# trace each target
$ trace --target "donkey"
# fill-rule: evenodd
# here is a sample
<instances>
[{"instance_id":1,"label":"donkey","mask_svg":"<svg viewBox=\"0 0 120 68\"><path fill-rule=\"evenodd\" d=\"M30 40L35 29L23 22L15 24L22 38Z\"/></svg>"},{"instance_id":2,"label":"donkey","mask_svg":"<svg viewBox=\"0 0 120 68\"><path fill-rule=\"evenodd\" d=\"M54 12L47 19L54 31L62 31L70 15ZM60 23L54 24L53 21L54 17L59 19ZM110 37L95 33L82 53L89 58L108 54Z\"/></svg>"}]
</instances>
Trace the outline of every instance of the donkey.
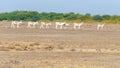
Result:
<instances>
[{"instance_id":1,"label":"donkey","mask_svg":"<svg viewBox=\"0 0 120 68\"><path fill-rule=\"evenodd\" d=\"M15 25L18 29L19 27L19 25L22 24L22 21L17 22L19 21L12 21L11 26L11 28L15 28Z\"/></svg>"}]
</instances>

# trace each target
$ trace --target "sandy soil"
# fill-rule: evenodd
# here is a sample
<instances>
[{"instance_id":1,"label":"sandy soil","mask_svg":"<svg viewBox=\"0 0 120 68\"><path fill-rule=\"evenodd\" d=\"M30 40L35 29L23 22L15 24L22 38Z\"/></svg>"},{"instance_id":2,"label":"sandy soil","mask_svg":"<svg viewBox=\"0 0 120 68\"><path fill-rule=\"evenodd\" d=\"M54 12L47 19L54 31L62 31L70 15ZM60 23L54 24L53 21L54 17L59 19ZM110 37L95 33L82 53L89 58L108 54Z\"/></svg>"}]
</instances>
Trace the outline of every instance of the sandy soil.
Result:
<instances>
[{"instance_id":1,"label":"sandy soil","mask_svg":"<svg viewBox=\"0 0 120 68\"><path fill-rule=\"evenodd\" d=\"M84 24L81 28L81 30L75 30L70 27L67 28L69 29L63 30L55 30L53 26L49 29L48 30L44 29L39 29L38 26L34 29L30 29L26 28L26 24L22 25L22 27L18 29L12 29L8 26L11 25L7 22L3 23L0 23L0 68L118 68L120 67L119 62L120 64L120 25L116 25L110 24L105 26L104 30L97 31L95 28L96 28L96 24Z\"/></svg>"}]
</instances>

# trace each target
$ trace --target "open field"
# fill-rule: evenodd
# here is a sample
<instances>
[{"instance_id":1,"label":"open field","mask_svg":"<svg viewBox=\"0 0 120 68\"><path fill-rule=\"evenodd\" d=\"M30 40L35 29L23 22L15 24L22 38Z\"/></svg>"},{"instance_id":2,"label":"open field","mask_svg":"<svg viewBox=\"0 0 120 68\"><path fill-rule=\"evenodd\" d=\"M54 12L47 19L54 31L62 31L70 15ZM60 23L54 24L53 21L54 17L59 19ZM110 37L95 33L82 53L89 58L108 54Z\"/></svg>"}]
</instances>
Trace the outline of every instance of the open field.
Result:
<instances>
[{"instance_id":1,"label":"open field","mask_svg":"<svg viewBox=\"0 0 120 68\"><path fill-rule=\"evenodd\" d=\"M0 26L0 68L118 68L120 67L119 62L120 64L120 25L116 25L110 24L105 26L104 30L97 31L96 28L96 24L86 24L82 26L80 30L75 30L71 28L71 26L68 27L68 29L58 30L54 29L53 24L52 28L48 29L38 29L40 28L31 29L25 28L26 24L22 25L22 27L18 29L12 29L8 26L11 24L7 24L8 22L4 23L1 23Z\"/></svg>"}]
</instances>

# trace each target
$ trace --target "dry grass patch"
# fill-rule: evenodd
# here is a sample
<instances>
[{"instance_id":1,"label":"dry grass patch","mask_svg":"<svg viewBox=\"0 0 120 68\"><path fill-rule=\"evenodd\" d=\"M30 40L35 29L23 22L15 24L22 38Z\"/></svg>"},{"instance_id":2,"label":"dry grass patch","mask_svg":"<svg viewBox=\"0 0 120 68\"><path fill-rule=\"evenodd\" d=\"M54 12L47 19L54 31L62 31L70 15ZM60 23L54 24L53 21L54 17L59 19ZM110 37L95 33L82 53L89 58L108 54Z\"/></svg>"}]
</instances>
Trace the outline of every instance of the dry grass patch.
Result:
<instances>
[{"instance_id":1,"label":"dry grass patch","mask_svg":"<svg viewBox=\"0 0 120 68\"><path fill-rule=\"evenodd\" d=\"M0 46L0 51L9 51L10 48L8 47Z\"/></svg>"}]
</instances>

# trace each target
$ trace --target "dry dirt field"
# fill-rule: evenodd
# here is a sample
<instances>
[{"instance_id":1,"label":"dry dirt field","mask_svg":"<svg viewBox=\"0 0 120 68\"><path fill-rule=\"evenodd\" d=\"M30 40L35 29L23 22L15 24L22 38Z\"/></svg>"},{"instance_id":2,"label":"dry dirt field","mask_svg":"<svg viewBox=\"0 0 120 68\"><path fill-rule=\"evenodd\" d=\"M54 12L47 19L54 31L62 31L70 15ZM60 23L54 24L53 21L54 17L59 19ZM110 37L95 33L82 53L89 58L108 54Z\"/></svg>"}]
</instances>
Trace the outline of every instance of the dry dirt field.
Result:
<instances>
[{"instance_id":1,"label":"dry dirt field","mask_svg":"<svg viewBox=\"0 0 120 68\"><path fill-rule=\"evenodd\" d=\"M71 26L68 27L68 29L58 30L54 29L54 28L52 25L50 29L39 29L38 27L34 29L29 29L25 27L26 25L27 24L23 24L21 28L17 29L12 29L9 27L7 26L11 25L7 22L3 22L5 23L0 23L0 68L120 68L120 64L119 66L120 60L120 25L106 24L104 30L97 31L96 28L96 24L84 24L81 28L80 30L75 30L71 28Z\"/></svg>"}]
</instances>

